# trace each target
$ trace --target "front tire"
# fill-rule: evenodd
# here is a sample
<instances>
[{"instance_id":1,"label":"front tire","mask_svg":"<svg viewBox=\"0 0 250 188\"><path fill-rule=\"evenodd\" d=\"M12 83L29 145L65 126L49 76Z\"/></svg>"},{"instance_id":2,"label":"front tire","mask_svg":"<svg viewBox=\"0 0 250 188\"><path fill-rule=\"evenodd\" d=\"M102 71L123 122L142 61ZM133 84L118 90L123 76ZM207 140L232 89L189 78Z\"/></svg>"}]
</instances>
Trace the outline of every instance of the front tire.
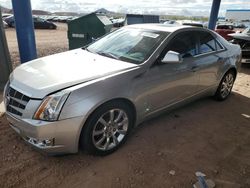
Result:
<instances>
[{"instance_id":1,"label":"front tire","mask_svg":"<svg viewBox=\"0 0 250 188\"><path fill-rule=\"evenodd\" d=\"M217 90L215 95L215 99L221 101L225 100L230 94L233 87L234 82L236 77L235 73L232 71L228 71L224 76L222 79L220 84Z\"/></svg>"},{"instance_id":2,"label":"front tire","mask_svg":"<svg viewBox=\"0 0 250 188\"><path fill-rule=\"evenodd\" d=\"M134 114L132 114L128 104L118 101L114 102L108 103L98 108L90 117L84 126L81 134L80 143L83 148L87 153L95 155L107 155L115 151L126 141L129 134L132 128L134 123L133 118Z\"/></svg>"}]
</instances>

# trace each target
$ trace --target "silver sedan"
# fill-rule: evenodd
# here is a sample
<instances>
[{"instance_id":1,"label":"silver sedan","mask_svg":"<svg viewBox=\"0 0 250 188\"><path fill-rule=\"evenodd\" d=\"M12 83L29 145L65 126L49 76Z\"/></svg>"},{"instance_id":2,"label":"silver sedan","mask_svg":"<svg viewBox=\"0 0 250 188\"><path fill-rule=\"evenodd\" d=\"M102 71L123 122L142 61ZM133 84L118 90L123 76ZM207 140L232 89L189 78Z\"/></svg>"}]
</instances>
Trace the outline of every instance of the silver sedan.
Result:
<instances>
[{"instance_id":1,"label":"silver sedan","mask_svg":"<svg viewBox=\"0 0 250 188\"><path fill-rule=\"evenodd\" d=\"M225 100L229 95L233 86L240 63L241 51L238 45L231 44L212 31L201 28L185 26L172 26L156 24L144 24L138 25L126 26L107 35L86 47L42 58L23 64L14 70L5 88L4 97L7 118L11 126L25 141L41 151L51 154L74 153L78 151L79 146L89 153L97 155L107 155L119 148L126 140L133 127L148 119L165 111L205 96L213 96L218 100Z\"/></svg>"}]
</instances>

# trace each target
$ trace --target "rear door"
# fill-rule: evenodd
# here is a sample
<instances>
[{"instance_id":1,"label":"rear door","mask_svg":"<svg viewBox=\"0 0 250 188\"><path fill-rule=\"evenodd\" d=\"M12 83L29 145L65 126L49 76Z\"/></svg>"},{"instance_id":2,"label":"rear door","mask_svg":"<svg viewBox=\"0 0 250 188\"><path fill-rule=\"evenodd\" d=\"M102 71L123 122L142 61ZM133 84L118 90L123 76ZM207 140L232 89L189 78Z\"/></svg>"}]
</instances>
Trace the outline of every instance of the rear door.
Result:
<instances>
[{"instance_id":1,"label":"rear door","mask_svg":"<svg viewBox=\"0 0 250 188\"><path fill-rule=\"evenodd\" d=\"M206 31L196 31L195 35L198 37L199 45L198 55L196 55L196 58L195 63L197 68L197 72L199 75L199 84L198 91L201 91L209 88L213 86L217 83L218 78L218 74L220 67L226 59L222 58L221 57L221 53L225 50L223 46L220 44L218 42L211 33L210 33Z\"/></svg>"}]
</instances>

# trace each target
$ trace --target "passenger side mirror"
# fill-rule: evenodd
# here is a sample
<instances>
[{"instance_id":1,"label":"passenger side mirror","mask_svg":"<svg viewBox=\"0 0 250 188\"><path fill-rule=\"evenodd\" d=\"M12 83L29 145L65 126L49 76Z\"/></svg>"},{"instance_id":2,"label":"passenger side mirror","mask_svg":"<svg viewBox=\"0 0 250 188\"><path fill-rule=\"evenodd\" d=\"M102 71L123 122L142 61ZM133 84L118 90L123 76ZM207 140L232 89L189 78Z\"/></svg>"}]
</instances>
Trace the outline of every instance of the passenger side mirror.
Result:
<instances>
[{"instance_id":1,"label":"passenger side mirror","mask_svg":"<svg viewBox=\"0 0 250 188\"><path fill-rule=\"evenodd\" d=\"M161 61L161 62L165 64L168 63L182 63L182 59L179 53L177 52L172 51L168 51L164 57Z\"/></svg>"}]
</instances>

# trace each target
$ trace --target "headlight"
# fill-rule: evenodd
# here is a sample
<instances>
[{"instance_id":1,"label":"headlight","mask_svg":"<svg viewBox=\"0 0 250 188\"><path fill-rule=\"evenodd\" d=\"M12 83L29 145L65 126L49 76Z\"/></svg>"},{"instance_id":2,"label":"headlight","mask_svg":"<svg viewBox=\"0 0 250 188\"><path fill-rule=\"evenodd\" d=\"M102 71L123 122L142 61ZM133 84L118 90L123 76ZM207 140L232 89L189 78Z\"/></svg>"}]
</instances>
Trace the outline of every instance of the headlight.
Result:
<instances>
[{"instance_id":1,"label":"headlight","mask_svg":"<svg viewBox=\"0 0 250 188\"><path fill-rule=\"evenodd\" d=\"M46 97L41 104L34 115L34 119L41 120L50 121L54 121L58 120L60 112L63 106L69 95L69 92L65 91L61 91L61 92L56 93Z\"/></svg>"}]
</instances>

